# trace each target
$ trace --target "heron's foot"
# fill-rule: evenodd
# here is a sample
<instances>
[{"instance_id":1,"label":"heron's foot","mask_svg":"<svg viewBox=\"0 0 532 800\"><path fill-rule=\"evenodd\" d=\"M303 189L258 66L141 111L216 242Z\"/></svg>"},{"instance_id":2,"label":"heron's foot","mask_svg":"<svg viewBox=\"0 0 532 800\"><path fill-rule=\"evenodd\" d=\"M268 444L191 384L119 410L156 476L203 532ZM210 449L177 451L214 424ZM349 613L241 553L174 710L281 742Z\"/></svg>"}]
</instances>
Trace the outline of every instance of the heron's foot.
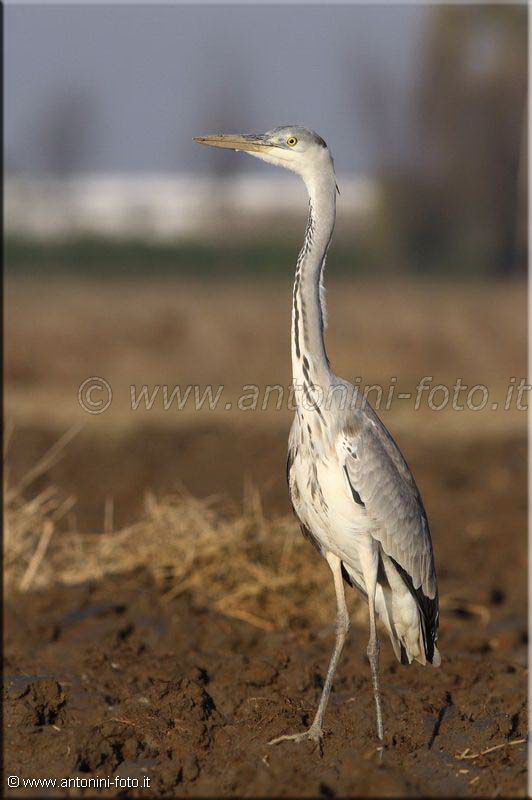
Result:
<instances>
[{"instance_id":1,"label":"heron's foot","mask_svg":"<svg viewBox=\"0 0 532 800\"><path fill-rule=\"evenodd\" d=\"M273 739L267 743L270 745L275 745L284 741L293 741L298 743L305 740L310 740L319 745L321 752L323 739L323 729L318 725L313 724L308 730L301 733L288 735L283 735Z\"/></svg>"}]
</instances>

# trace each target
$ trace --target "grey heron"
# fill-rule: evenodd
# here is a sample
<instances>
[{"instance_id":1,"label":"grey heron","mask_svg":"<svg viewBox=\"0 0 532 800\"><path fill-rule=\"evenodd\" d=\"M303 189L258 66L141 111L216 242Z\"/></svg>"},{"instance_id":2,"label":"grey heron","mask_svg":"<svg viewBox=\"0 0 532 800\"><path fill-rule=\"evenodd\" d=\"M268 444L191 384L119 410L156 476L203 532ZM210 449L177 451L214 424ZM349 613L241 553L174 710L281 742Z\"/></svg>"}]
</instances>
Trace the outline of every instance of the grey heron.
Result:
<instances>
[{"instance_id":1,"label":"grey heron","mask_svg":"<svg viewBox=\"0 0 532 800\"><path fill-rule=\"evenodd\" d=\"M436 646L438 625L438 593L433 551L426 513L415 480L395 441L368 402L361 398L353 385L333 374L324 344L325 314L323 284L324 266L335 223L337 189L333 161L325 141L312 130L290 124L262 134L223 134L198 137L194 140L204 145L243 151L264 161L296 172L304 180L309 196L309 214L303 246L297 258L293 291L291 341L292 369L297 405L289 439L287 473L290 498L303 533L327 561L333 575L337 604L336 639L317 710L310 728L304 732L280 736L270 742L311 740L322 743L323 721L333 679L349 627L343 581L359 590L367 600L369 611L369 639L367 654L370 663L376 712L377 735L381 741L384 736L379 682L377 616L384 624L399 662L440 665L440 656Z\"/></svg>"}]
</instances>

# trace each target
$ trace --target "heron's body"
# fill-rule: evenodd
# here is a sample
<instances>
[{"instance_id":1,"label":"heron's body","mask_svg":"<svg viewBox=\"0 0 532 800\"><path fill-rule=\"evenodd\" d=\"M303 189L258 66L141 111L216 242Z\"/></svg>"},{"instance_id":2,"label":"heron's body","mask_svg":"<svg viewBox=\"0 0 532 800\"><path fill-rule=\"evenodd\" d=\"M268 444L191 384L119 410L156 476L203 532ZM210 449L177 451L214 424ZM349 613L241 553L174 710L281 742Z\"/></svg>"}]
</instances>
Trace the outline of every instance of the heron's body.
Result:
<instances>
[{"instance_id":1,"label":"heron's body","mask_svg":"<svg viewBox=\"0 0 532 800\"><path fill-rule=\"evenodd\" d=\"M289 440L287 475L291 501L304 534L327 560L333 573L337 599L337 629L336 642L315 719L308 731L274 740L311 738L322 739L322 722L336 668L349 626L344 594L344 580L362 592L368 601L370 624L369 657L376 700L378 737L383 738L378 668L377 615L387 629L396 657L402 662L441 663L436 643L438 622L438 596L431 539L422 500L411 473L396 444L370 405L359 397L354 386L332 373L324 344L323 270L335 220L336 185L332 160L324 141L310 130L291 125L260 136L213 136L197 140L205 144L243 150L267 161L296 171L304 179L309 195L309 215L304 244L297 261L293 295L292 322L292 372L297 406Z\"/></svg>"},{"instance_id":2,"label":"heron's body","mask_svg":"<svg viewBox=\"0 0 532 800\"><path fill-rule=\"evenodd\" d=\"M351 483L353 462L361 460L361 469L368 470L368 454L365 459L359 451L357 456L357 442L372 436L384 446L395 450L395 456L402 461L405 478L407 468L394 442L371 408L367 404L364 410L357 409L339 417L324 410L318 420L312 419L316 412L311 410L297 411L290 435L287 476L291 501L305 536L312 542L322 555L333 554L341 561L343 577L367 597L366 574L373 558L377 561L377 579L375 593L375 608L389 634L395 653L400 661L409 662L415 659L425 664L427 660L438 662L438 655L434 656L434 630L437 600L426 595L425 610L422 597L416 597L408 583L402 576L393 558L387 555L381 544L382 532L379 521L372 516L360 494ZM406 492L415 492L415 485L406 483Z\"/></svg>"}]
</instances>

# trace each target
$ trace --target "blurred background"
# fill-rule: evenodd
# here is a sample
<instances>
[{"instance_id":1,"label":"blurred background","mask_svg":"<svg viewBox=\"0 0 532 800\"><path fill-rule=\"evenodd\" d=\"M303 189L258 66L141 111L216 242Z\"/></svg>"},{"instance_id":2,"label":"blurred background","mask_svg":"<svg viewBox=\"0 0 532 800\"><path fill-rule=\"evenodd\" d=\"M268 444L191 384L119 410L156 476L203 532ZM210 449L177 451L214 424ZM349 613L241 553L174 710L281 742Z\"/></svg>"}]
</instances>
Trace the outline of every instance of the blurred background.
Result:
<instances>
[{"instance_id":1,"label":"blurred background","mask_svg":"<svg viewBox=\"0 0 532 800\"><path fill-rule=\"evenodd\" d=\"M211 241L229 229L242 249L223 271L287 274L287 260L266 257L266 251L300 235L297 220L305 213L302 190L294 179L242 156L203 151L192 143L192 136L213 131L260 131L292 122L315 128L326 138L335 157L342 196L338 226L343 249L334 266L350 276L400 270L426 276L516 276L525 271L526 161L525 93L526 77L526 8L518 6L439 7L364 5L334 9L285 6L282 11L263 7L23 7L7 8L5 173L9 269L17 274L49 271L103 276L146 273L144 249L149 248L150 274L217 271L221 244ZM246 256L250 241L266 249L258 264Z\"/></svg>"},{"instance_id":2,"label":"blurred background","mask_svg":"<svg viewBox=\"0 0 532 800\"><path fill-rule=\"evenodd\" d=\"M339 373L353 380L412 388L423 374L445 382L484 383L503 402L510 377L524 378L526 231L526 8L518 6L340 6L331 11L320 6L17 6L6 7L5 108L6 413L21 438L12 465L17 475L58 432L85 421L82 439L92 453L59 477L78 498L79 525L99 526L107 497L112 495L120 522L137 515L146 482L154 489L172 488L179 479L196 492L229 491L240 497L245 470L285 507L282 471L245 445L223 481L204 469L210 448L191 444L194 460L180 439L201 424L212 432L225 459L233 457L239 438L228 453L222 432L242 422L248 438L262 427L279 429L278 460L282 461L290 412L257 412L251 421L241 412L164 412L159 402L148 412L129 408L130 385L223 384L237 397L245 383L289 385L290 281L308 210L304 187L294 176L243 155L199 148L191 137L214 131L261 131L290 122L311 126L324 136L334 154L340 191L336 232L327 267L330 307L329 353ZM413 428L413 437L450 427L454 431L509 429L523 424L523 413L490 411L429 414L424 426L398 401L385 415ZM106 414L89 418L77 404L77 386L90 375L103 376L113 387L115 402ZM149 429L168 429L163 439L173 468L185 448L187 458L170 472L145 465L155 447Z\"/></svg>"},{"instance_id":3,"label":"blurred background","mask_svg":"<svg viewBox=\"0 0 532 800\"><path fill-rule=\"evenodd\" d=\"M334 602L327 567L299 535L285 487L286 442L292 415L287 406L239 410L244 385L290 385L291 279L308 212L304 187L296 177L241 154L200 148L191 138L211 132L261 132L289 122L311 127L326 139L335 159L339 188L336 231L327 261L328 351L335 372L354 382L413 393L424 375L447 387L485 385L490 398L481 409L437 410L399 398L380 412L411 465L425 501L435 541L442 608L441 650L447 661L435 681L427 671L406 671L416 692L424 692L423 718L413 726L394 710L397 773L375 768L374 793L516 795L525 792L520 750L499 751L478 775L452 766L457 751L485 748L525 732L526 591L526 391L518 407L517 386L526 379L527 150L527 8L523 5L182 5L16 5L5 6L5 391L7 514L5 562L8 595L13 601L10 647L27 674L41 674L44 658L55 678L72 662L73 681L83 672L99 719L75 723L90 731L129 690L113 671L117 663L139 673L139 686L159 670L167 685L176 646L248 654L257 675L249 685L270 687L252 658L276 647L277 631L294 631L302 664L293 659L292 687L306 687L306 708L312 708L325 649L300 637L330 622ZM309 760L295 765L293 751L285 751L283 772L261 775L262 760L251 750L249 772L237 773L228 793L310 792ZM150 407L131 408L131 387L225 387L219 407L164 409L161 392ZM343 783L332 784L339 796L358 793L367 760L350 761L369 740L370 692L334 741L363 740L344 756ZM78 404L78 387L93 375L112 386L113 402L103 414L88 414ZM248 689L234 682L248 667L232 665L219 707L244 709ZM156 719L136 706L134 727L117 736L104 768ZM109 746L91 735L71 769L92 770ZM161 793L172 794L176 743L160 748ZM16 775L18 758L36 760L35 737L13 740L8 760ZM436 775L430 749L447 711L445 747ZM11 729L28 731L26 701L15 699ZM352 654L346 680L367 684L366 664ZM235 709L237 743L254 732L265 716L249 717L250 733ZM53 732L57 756L57 773L63 775L66 743ZM227 747L221 738L220 769L229 782ZM108 620L106 608L119 597L122 611ZM41 748L43 774L48 775L52 752ZM197 794L220 794L208 783L195 783ZM365 610L359 605L353 621L365 631ZM200 741L197 757L217 760ZM428 749L424 731L436 726ZM206 671L219 674L205 655Z\"/></svg>"},{"instance_id":4,"label":"blurred background","mask_svg":"<svg viewBox=\"0 0 532 800\"><path fill-rule=\"evenodd\" d=\"M286 503L281 470L245 447L245 469L227 470L225 485L202 469L210 448L191 444L194 462L170 471L144 466L153 446L150 428L165 429L170 464L184 451L181 438L201 424L220 440L225 430L243 422L246 437L269 425L278 428L281 461L290 412L257 412L251 422L236 406L229 412L163 411L161 404L131 412L130 385L222 384L237 397L245 383L289 385L290 281L308 210L304 187L294 176L243 155L199 148L191 137L212 131L261 131L290 122L308 125L325 137L334 155L340 189L337 227L327 266L330 307L329 351L338 372L353 380L412 388L423 374L445 382L484 383L503 402L510 377L524 378L526 230L526 8L518 6L340 6L332 15L326 7L168 6L21 6L6 7L5 99L6 413L21 438L13 466L17 475L58 432L84 421L83 439L97 450L60 477L76 495L83 523L97 528L107 497L113 495L119 521L130 521L138 511L146 480L153 489L172 488L178 479L196 491L241 491L245 472ZM522 423L523 415L513 410L430 414L424 427L404 404L397 402L384 414L420 432L504 429ZM77 386L90 375L103 376L113 387L115 402L106 414L89 418L77 404ZM225 440L218 445L229 459Z\"/></svg>"}]
</instances>

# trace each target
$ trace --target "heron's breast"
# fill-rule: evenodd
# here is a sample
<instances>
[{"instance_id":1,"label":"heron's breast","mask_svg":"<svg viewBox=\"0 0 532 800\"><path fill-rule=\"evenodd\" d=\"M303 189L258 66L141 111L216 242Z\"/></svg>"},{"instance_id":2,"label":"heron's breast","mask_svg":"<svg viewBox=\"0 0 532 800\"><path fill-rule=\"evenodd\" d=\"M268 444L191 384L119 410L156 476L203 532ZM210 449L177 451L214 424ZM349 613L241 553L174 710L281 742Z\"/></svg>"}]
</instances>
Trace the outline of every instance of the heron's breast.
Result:
<instances>
[{"instance_id":1,"label":"heron's breast","mask_svg":"<svg viewBox=\"0 0 532 800\"><path fill-rule=\"evenodd\" d=\"M363 509L358 508L350 492L345 476L334 451L318 455L314 452L300 447L291 467L290 478L290 487L292 503L299 518L327 550L346 555L357 550L359 537L366 535L367 523Z\"/></svg>"}]
</instances>

